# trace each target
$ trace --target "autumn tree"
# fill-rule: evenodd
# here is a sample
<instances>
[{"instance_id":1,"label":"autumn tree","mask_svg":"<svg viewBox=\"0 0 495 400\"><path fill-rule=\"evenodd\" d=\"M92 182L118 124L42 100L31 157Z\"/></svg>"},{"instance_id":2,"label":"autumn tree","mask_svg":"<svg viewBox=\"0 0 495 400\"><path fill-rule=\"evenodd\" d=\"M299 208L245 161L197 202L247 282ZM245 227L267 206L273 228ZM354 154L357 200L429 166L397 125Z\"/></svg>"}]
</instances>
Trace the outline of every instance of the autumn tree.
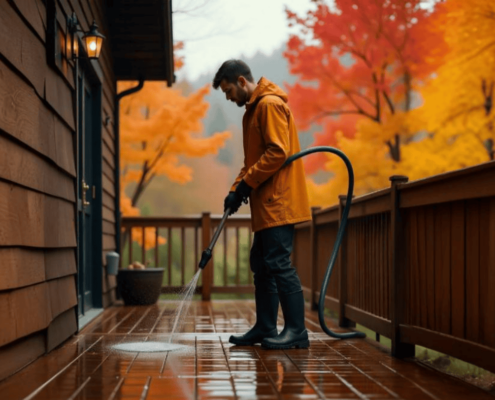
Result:
<instances>
[{"instance_id":1,"label":"autumn tree","mask_svg":"<svg viewBox=\"0 0 495 400\"><path fill-rule=\"evenodd\" d=\"M298 122L303 129L314 123L320 124L323 130L315 136L315 145L336 145L346 152L356 168L356 192L362 193L387 185L387 178L396 171L402 159L402 147L416 135L408 121L408 114L414 105L414 93L435 68L435 62L444 50L441 34L434 36L428 26L431 11L423 8L420 0L336 0L333 6L321 0L315 0L315 9L301 17L287 9L287 14L290 24L300 27L300 33L289 38L286 54L292 73L299 77L299 82L289 88L289 96ZM326 184L320 186L310 182L309 188L313 203L328 204L329 200L327 193L333 193L330 201L335 201L336 194L344 192L347 185L347 178L344 166L340 160L321 156L307 162L307 172L313 173L320 169L331 170L336 176Z\"/></svg>"},{"instance_id":2,"label":"autumn tree","mask_svg":"<svg viewBox=\"0 0 495 400\"><path fill-rule=\"evenodd\" d=\"M190 157L202 157L209 154L215 154L230 136L229 132L216 133L209 137L203 137L201 120L206 114L208 106L204 99L210 89L205 87L187 96L183 95L180 90L167 87L166 82L146 82L142 90L123 99L121 103L121 161L122 165L121 180L121 208L123 215L130 216L141 215L137 205L140 198L148 186L156 176L163 175L176 182L187 183L192 179L192 169L180 160ZM135 228L132 232L132 240L139 243L144 243L145 250L155 246L156 235L155 228L149 227L143 231ZM124 90L134 85L131 81L119 84L119 89ZM166 242L165 238L158 236L158 245ZM128 187L133 188L130 197L125 194ZM126 244L128 232L125 232L123 237Z\"/></svg>"},{"instance_id":3,"label":"autumn tree","mask_svg":"<svg viewBox=\"0 0 495 400\"><path fill-rule=\"evenodd\" d=\"M216 133L208 137L203 137L201 120L206 114L208 105L204 99L210 89L206 86L188 96L183 96L180 91L172 88L167 88L164 82L147 82L142 90L123 99L121 106L121 145L122 177L123 187L127 187L131 183L135 183L130 199L130 205L135 208L140 197L154 178L158 175L164 175L174 182L186 183L192 179L191 169L180 160L189 157L199 157L216 153L230 136L229 132ZM121 85L120 89L124 90L133 83Z\"/></svg>"},{"instance_id":4,"label":"autumn tree","mask_svg":"<svg viewBox=\"0 0 495 400\"><path fill-rule=\"evenodd\" d=\"M430 164L435 166L435 174L476 164L494 159L495 121L494 101L495 73L495 3L490 0L472 0L468 2L460 0L450 0L439 5L434 26L437 31L443 35L449 48L443 59L442 65L437 72L437 76L421 92L425 104L418 109L415 116L417 121L423 121L429 134L427 139L412 145L408 150L411 161L420 154L429 154ZM430 166L426 172L424 163L416 166L412 161L410 167L414 175L419 176L432 171Z\"/></svg>"}]
</instances>

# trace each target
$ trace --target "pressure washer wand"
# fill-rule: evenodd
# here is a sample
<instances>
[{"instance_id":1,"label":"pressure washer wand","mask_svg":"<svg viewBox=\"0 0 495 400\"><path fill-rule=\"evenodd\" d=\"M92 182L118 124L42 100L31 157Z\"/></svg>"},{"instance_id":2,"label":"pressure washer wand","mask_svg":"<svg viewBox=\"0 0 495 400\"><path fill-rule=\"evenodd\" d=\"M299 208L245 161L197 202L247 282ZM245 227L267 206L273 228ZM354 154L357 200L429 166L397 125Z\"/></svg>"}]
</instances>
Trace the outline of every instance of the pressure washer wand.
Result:
<instances>
[{"instance_id":1,"label":"pressure washer wand","mask_svg":"<svg viewBox=\"0 0 495 400\"><path fill-rule=\"evenodd\" d=\"M204 269L210 260L212 256L212 252L213 248L215 245L228 217L230 212L230 208L227 208L217 229L212 239L210 244L202 253L201 259L198 266L200 269Z\"/></svg>"},{"instance_id":2,"label":"pressure washer wand","mask_svg":"<svg viewBox=\"0 0 495 400\"><path fill-rule=\"evenodd\" d=\"M338 252L344 236L353 195L354 179L354 173L351 163L345 154L338 149L326 146L319 146L307 149L293 155L288 158L283 165L284 168L298 159L313 153L322 152L331 153L341 158L344 162L347 168L349 181L347 197L338 231L333 250L331 254L323 280L318 305L318 313L320 325L323 331L330 336L338 339L359 338L363 338L367 336L361 332L336 333L332 331L327 327L324 314L325 298L330 278L337 258ZM203 251L201 260L199 264L199 268L204 269L212 256L212 250L231 210L227 209L220 223L208 248Z\"/></svg>"}]
</instances>

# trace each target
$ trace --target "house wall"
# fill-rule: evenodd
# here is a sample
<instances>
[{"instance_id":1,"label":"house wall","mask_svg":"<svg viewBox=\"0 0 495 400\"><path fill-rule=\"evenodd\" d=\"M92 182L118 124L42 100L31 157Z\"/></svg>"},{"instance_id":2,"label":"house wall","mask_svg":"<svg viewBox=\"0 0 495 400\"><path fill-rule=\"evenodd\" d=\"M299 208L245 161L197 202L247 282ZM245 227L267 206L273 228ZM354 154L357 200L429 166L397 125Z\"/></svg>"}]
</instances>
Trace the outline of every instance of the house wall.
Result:
<instances>
[{"instance_id":1,"label":"house wall","mask_svg":"<svg viewBox=\"0 0 495 400\"><path fill-rule=\"evenodd\" d=\"M72 62L67 62L64 54L66 26L66 16L75 12L83 30L87 31L92 21L96 20L102 33L109 37L102 2L95 0L0 0L0 381L57 346L77 331L76 199L75 120L73 100L75 91ZM103 85L102 106L103 198L102 245L103 306L109 306L115 299L115 277L106 277L104 256L107 251L115 249L115 139L113 122L115 93L116 89L108 40L104 45L99 63ZM51 26L46 9L56 6L56 22ZM62 53L57 57L49 50L54 43L59 45ZM50 26L54 27L55 35L50 35Z\"/></svg>"}]
</instances>

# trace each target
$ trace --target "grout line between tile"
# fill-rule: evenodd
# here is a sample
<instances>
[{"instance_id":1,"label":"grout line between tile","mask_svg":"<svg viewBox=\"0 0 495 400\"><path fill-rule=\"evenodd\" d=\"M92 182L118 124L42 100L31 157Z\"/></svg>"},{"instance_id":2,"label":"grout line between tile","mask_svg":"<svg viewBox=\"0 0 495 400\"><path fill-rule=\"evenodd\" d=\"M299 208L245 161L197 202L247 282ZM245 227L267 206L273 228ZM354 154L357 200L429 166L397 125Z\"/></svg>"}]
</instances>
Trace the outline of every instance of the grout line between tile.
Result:
<instances>
[{"instance_id":1,"label":"grout line between tile","mask_svg":"<svg viewBox=\"0 0 495 400\"><path fill-rule=\"evenodd\" d=\"M120 388L123 384L125 379L126 378L122 377L121 378L107 400L113 400L115 397L117 393L120 389Z\"/></svg>"},{"instance_id":2,"label":"grout line between tile","mask_svg":"<svg viewBox=\"0 0 495 400\"><path fill-rule=\"evenodd\" d=\"M332 371L337 378L355 394L361 399L365 400L369 398L368 397L355 388L344 378L339 374L333 371ZM351 365L351 363L347 360L349 359L338 352L338 351L334 349L326 343L321 340L317 340L324 344L342 357L348 361L349 365ZM327 369L332 370L329 368L323 363Z\"/></svg>"},{"instance_id":3,"label":"grout line between tile","mask_svg":"<svg viewBox=\"0 0 495 400\"><path fill-rule=\"evenodd\" d=\"M308 379L305 374L301 370L291 357L287 354L285 350L284 351L285 356L292 362L292 363L297 369L304 378L305 380L317 394L321 399L325 399L325 396L321 392L313 383L313 382ZM316 360L321 363L321 361L316 359L313 360ZM323 363L322 364L326 367Z\"/></svg>"},{"instance_id":4,"label":"grout line between tile","mask_svg":"<svg viewBox=\"0 0 495 400\"><path fill-rule=\"evenodd\" d=\"M265 373L269 380L272 385L272 387L275 391L278 398L281 399L282 397L281 393L278 391L277 386L274 381L265 364L263 361L262 356L261 358L259 354L259 350L255 345L255 350L259 360L260 360L261 364L265 370Z\"/></svg>"},{"instance_id":5,"label":"grout line between tile","mask_svg":"<svg viewBox=\"0 0 495 400\"><path fill-rule=\"evenodd\" d=\"M193 398L196 399L198 398L198 376L197 378L198 372L198 366L197 341L197 336L195 336L195 381Z\"/></svg>"},{"instance_id":6,"label":"grout line between tile","mask_svg":"<svg viewBox=\"0 0 495 400\"><path fill-rule=\"evenodd\" d=\"M364 376L365 376L373 382L377 384L377 385L381 387L387 392L394 397L398 399L400 398L400 396L391 390L389 389L384 385L383 384L372 377L355 365L354 365L351 360L350 365Z\"/></svg>"},{"instance_id":7,"label":"grout line between tile","mask_svg":"<svg viewBox=\"0 0 495 400\"><path fill-rule=\"evenodd\" d=\"M151 380L151 376L148 376L148 378L145 385L143 389L143 391L141 395L140 400L146 400L147 395L149 390Z\"/></svg>"},{"instance_id":8,"label":"grout line between tile","mask_svg":"<svg viewBox=\"0 0 495 400\"><path fill-rule=\"evenodd\" d=\"M48 380L29 395L28 396L23 399L25 400L31 400L53 381L64 372L72 365L91 349L93 347L99 342L102 340L103 336L101 336L91 345L75 358L68 364L51 378Z\"/></svg>"},{"instance_id":9,"label":"grout line between tile","mask_svg":"<svg viewBox=\"0 0 495 400\"><path fill-rule=\"evenodd\" d=\"M427 395L431 397L432 399L437 400L442 400L424 388L414 381L408 378L392 368L380 361L378 363L391 371L397 375L408 381L418 388ZM362 353L367 355L367 353L355 346L349 343L348 345L361 352Z\"/></svg>"},{"instance_id":10,"label":"grout line between tile","mask_svg":"<svg viewBox=\"0 0 495 400\"><path fill-rule=\"evenodd\" d=\"M151 329L150 330L149 334L153 334L155 329L163 317L164 314L167 309L167 303L163 308L163 309L160 313Z\"/></svg>"},{"instance_id":11,"label":"grout line between tile","mask_svg":"<svg viewBox=\"0 0 495 400\"><path fill-rule=\"evenodd\" d=\"M228 358L225 351L224 345L222 341L221 336L218 337L220 344L222 348L225 359L229 372L230 376L230 380L234 394L234 398L237 399L238 397L236 391L235 383L233 379L232 372Z\"/></svg>"},{"instance_id":12,"label":"grout line between tile","mask_svg":"<svg viewBox=\"0 0 495 400\"><path fill-rule=\"evenodd\" d=\"M91 379L90 375L83 383L83 384L76 389L76 391L66 400L74 400L78 395L84 388Z\"/></svg>"},{"instance_id":13,"label":"grout line between tile","mask_svg":"<svg viewBox=\"0 0 495 400\"><path fill-rule=\"evenodd\" d=\"M148 308L145 312L141 317L130 330L130 331L127 332L127 334L132 334L133 331L149 313L151 310L151 308Z\"/></svg>"},{"instance_id":14,"label":"grout line between tile","mask_svg":"<svg viewBox=\"0 0 495 400\"><path fill-rule=\"evenodd\" d=\"M109 312L110 315L108 315L103 319L105 312L101 314L82 329L79 333L82 334L89 334L93 333L96 328L103 325L104 323L108 321L115 316L120 310L116 306L114 312Z\"/></svg>"},{"instance_id":15,"label":"grout line between tile","mask_svg":"<svg viewBox=\"0 0 495 400\"><path fill-rule=\"evenodd\" d=\"M125 321L129 318L134 314L135 310L131 310L127 316L126 316L110 330L104 334L109 334L113 331Z\"/></svg>"}]
</instances>

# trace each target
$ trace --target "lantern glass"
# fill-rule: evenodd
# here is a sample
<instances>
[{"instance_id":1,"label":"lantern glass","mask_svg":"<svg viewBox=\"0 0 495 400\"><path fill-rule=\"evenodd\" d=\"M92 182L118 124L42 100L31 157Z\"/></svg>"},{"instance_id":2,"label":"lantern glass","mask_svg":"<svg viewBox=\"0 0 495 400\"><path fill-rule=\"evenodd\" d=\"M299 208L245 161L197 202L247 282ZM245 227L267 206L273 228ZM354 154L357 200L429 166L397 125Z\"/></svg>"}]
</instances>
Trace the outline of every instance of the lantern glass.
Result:
<instances>
[{"instance_id":1,"label":"lantern glass","mask_svg":"<svg viewBox=\"0 0 495 400\"><path fill-rule=\"evenodd\" d=\"M79 55L79 44L78 39L76 34L73 34L72 37L72 58L77 58Z\"/></svg>"},{"instance_id":2,"label":"lantern glass","mask_svg":"<svg viewBox=\"0 0 495 400\"><path fill-rule=\"evenodd\" d=\"M103 42L103 38L100 36L88 34L84 38L86 46L86 50L89 58L96 59L100 56L101 49Z\"/></svg>"}]
</instances>

